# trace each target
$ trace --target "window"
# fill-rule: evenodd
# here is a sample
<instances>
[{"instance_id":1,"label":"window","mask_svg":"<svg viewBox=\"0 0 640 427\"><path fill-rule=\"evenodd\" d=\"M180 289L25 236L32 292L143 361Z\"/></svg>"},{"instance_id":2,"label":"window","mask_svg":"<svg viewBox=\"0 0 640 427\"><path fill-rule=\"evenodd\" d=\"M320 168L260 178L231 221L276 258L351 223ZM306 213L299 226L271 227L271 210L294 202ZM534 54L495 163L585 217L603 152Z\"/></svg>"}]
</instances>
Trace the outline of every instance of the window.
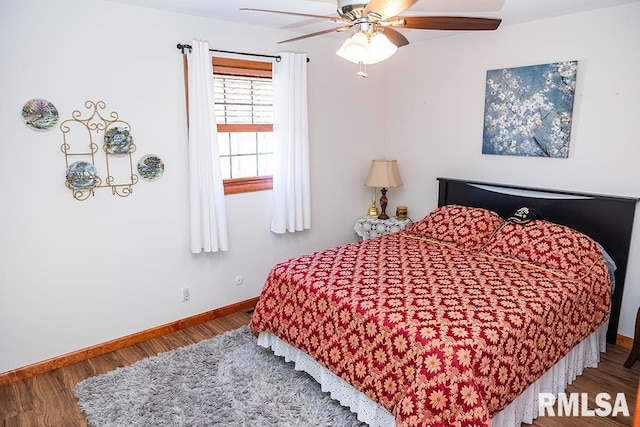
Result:
<instances>
[{"instance_id":1,"label":"window","mask_svg":"<svg viewBox=\"0 0 640 427\"><path fill-rule=\"evenodd\" d=\"M213 57L214 91L220 160L225 190L226 194L272 189L273 136L273 119L272 64L267 62Z\"/></svg>"}]
</instances>

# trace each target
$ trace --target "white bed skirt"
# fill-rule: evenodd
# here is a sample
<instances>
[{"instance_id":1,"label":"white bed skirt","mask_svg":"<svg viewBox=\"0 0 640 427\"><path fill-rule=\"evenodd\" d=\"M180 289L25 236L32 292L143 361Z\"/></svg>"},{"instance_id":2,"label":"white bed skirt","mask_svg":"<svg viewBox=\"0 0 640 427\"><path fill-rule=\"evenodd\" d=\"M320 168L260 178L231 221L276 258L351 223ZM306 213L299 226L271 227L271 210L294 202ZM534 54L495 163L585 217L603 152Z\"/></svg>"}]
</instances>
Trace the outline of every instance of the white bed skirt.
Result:
<instances>
[{"instance_id":1,"label":"white bed skirt","mask_svg":"<svg viewBox=\"0 0 640 427\"><path fill-rule=\"evenodd\" d=\"M569 354L558 362L537 381L528 388L509 405L492 419L492 427L520 427L521 423L532 423L538 414L538 393L550 393L557 394L563 392L586 367L597 367L601 352L606 352L606 340L607 322L571 350ZM375 427L388 427L395 426L395 420L392 414L346 382L325 368L305 353L288 344L272 334L261 332L258 338L258 345L271 349L276 355L284 357L287 362L294 362L295 369L310 374L321 386L322 392L329 392L332 398L355 413L360 421Z\"/></svg>"}]
</instances>

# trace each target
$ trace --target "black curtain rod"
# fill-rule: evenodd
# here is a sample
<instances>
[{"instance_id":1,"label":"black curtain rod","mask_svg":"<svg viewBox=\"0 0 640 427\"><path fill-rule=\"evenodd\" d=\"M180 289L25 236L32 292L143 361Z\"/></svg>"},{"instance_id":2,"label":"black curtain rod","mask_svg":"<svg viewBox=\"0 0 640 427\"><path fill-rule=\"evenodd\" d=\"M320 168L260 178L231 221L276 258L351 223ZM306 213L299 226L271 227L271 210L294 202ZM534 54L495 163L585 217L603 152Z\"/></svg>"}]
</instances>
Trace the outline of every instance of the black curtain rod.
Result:
<instances>
[{"instance_id":1,"label":"black curtain rod","mask_svg":"<svg viewBox=\"0 0 640 427\"><path fill-rule=\"evenodd\" d=\"M260 54L240 52L231 51L214 49L209 49L209 51L214 52L226 53L231 54L250 56L262 57L269 58L274 58L277 62L281 62L281 56L277 55L272 55ZM187 44L183 45L184 44L177 44L177 48L184 54L187 48L191 53L192 46ZM307 58L306 61L309 62L309 58Z\"/></svg>"}]
</instances>

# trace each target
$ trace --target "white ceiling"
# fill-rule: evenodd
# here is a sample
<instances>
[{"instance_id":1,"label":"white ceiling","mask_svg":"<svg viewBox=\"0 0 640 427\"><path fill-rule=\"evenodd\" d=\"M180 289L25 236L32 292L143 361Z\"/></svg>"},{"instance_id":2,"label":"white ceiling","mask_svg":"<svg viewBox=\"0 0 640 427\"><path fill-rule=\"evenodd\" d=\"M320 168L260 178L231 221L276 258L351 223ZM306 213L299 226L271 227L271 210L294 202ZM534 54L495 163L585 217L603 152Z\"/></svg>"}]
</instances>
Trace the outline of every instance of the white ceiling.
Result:
<instances>
[{"instance_id":1,"label":"white ceiling","mask_svg":"<svg viewBox=\"0 0 640 427\"><path fill-rule=\"evenodd\" d=\"M336 9L336 0L114 0L108 0L122 3L171 11L228 21L291 31L302 35L339 26L328 20L287 15L246 11L238 10L245 7L285 11L319 15L337 16ZM502 18L502 26L515 24L579 12L615 6L628 3L639 2L640 0L420 0L402 15L412 16L451 15ZM448 31L416 30L401 30L410 42L414 42L447 35L453 33ZM318 37L337 37L344 38L344 34L330 33Z\"/></svg>"}]
</instances>

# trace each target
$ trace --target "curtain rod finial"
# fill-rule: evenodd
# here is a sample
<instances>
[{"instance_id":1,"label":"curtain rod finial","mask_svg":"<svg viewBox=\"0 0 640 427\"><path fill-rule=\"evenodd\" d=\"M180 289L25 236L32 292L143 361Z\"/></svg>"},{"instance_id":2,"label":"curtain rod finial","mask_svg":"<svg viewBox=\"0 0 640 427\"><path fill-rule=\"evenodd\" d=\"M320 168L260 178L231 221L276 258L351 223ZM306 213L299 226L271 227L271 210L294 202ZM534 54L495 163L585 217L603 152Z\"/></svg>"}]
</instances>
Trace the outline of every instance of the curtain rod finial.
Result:
<instances>
[{"instance_id":1,"label":"curtain rod finial","mask_svg":"<svg viewBox=\"0 0 640 427\"><path fill-rule=\"evenodd\" d=\"M188 49L190 54L192 51L192 46L191 46L187 44L183 45L184 44L177 44L177 46L176 47L181 50L182 55L183 54L185 53L185 49Z\"/></svg>"}]
</instances>

